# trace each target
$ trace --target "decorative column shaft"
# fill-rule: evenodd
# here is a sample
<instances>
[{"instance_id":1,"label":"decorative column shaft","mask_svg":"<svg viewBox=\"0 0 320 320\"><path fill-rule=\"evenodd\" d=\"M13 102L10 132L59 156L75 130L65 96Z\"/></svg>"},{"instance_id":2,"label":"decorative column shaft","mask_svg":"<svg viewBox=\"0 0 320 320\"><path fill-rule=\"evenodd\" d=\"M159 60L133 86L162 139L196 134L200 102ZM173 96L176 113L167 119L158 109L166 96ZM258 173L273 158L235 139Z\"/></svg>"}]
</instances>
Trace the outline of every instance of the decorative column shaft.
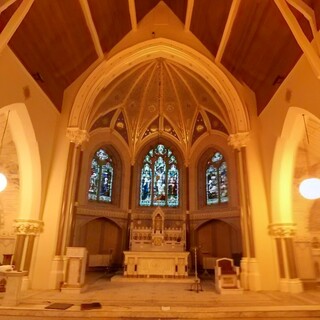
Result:
<instances>
[{"instance_id":1,"label":"decorative column shaft","mask_svg":"<svg viewBox=\"0 0 320 320\"><path fill-rule=\"evenodd\" d=\"M78 170L81 157L81 146L83 142L88 140L89 138L87 131L76 128L67 128L67 136L70 140L70 144L67 167L64 188L62 206L60 218L58 238L57 242L56 251L56 255L64 255L66 248L69 244L72 226L75 197L78 178Z\"/></svg>"},{"instance_id":2,"label":"decorative column shaft","mask_svg":"<svg viewBox=\"0 0 320 320\"><path fill-rule=\"evenodd\" d=\"M270 234L275 238L278 258L279 263L279 267L280 277L283 279L297 279L297 270L294 256L293 241L293 237L296 232L296 226L291 223L288 224L276 224L270 225Z\"/></svg>"},{"instance_id":3,"label":"decorative column shaft","mask_svg":"<svg viewBox=\"0 0 320 320\"><path fill-rule=\"evenodd\" d=\"M43 222L39 220L15 219L14 230L17 236L17 240L14 255L14 262L16 270L23 271L29 271L34 247L35 237L42 232L43 228Z\"/></svg>"},{"instance_id":4,"label":"decorative column shaft","mask_svg":"<svg viewBox=\"0 0 320 320\"><path fill-rule=\"evenodd\" d=\"M255 257L255 249L254 244L252 223L251 210L251 206L250 202L248 181L247 168L246 145L249 139L249 132L239 133L230 135L228 140L229 144L233 147L236 153L236 159L237 167L239 175L239 193L241 213L241 226L242 230L243 252L244 257L253 258Z\"/></svg>"}]
</instances>

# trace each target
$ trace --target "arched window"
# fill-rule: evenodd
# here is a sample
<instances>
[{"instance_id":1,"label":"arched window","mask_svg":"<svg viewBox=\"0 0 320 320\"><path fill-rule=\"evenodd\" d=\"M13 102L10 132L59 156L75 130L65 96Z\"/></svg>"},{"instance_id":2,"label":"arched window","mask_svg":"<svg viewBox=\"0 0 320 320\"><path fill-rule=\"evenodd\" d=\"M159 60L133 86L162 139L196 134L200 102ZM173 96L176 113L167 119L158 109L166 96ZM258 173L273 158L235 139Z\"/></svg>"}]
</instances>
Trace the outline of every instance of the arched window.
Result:
<instances>
[{"instance_id":1,"label":"arched window","mask_svg":"<svg viewBox=\"0 0 320 320\"><path fill-rule=\"evenodd\" d=\"M108 154L104 149L100 148L99 150L95 152L94 156L91 162L91 172L89 188L88 195L88 199L92 201L106 202L110 203L112 199L113 170L113 164L112 160Z\"/></svg>"},{"instance_id":2,"label":"arched window","mask_svg":"<svg viewBox=\"0 0 320 320\"><path fill-rule=\"evenodd\" d=\"M215 152L213 156L208 160L206 167L206 201L207 205L209 205L228 202L229 198L228 197L228 189L227 170L227 166L223 156L220 152Z\"/></svg>"},{"instance_id":3,"label":"arched window","mask_svg":"<svg viewBox=\"0 0 320 320\"><path fill-rule=\"evenodd\" d=\"M177 165L177 161L174 155L170 149L159 143L157 146L149 151L144 158L141 172L140 189L140 206L162 206L177 207L179 204L179 171Z\"/></svg>"}]
</instances>

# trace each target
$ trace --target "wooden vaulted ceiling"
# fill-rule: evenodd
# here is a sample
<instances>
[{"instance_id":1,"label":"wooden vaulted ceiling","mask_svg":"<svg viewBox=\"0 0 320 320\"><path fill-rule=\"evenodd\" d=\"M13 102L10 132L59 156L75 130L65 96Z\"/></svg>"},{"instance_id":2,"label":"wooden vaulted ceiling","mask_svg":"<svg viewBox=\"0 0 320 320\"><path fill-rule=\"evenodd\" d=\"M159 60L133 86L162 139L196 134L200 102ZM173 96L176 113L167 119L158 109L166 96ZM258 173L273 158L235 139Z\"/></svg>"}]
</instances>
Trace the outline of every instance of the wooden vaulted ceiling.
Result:
<instances>
[{"instance_id":1,"label":"wooden vaulted ceiling","mask_svg":"<svg viewBox=\"0 0 320 320\"><path fill-rule=\"evenodd\" d=\"M106 56L117 43L132 30L135 21L138 29L142 19L158 4L160 0L34 0L30 9L9 42L9 46L59 110L61 109L64 90L91 65L101 57L101 53ZM186 32L192 32L212 54L213 58L221 54L220 63L240 81L248 86L255 92L257 100L257 114L261 112L302 54L301 50L287 24L273 0L241 0L231 31L222 54L219 51L229 16L234 0L165 0L163 1L185 26ZM17 0L0 14L0 31L2 31L23 0ZM292 9L306 36L311 40L312 36L309 25L304 17L297 11ZM307 5L314 10L318 26L320 26L320 0L303 0ZM92 34L92 27L98 36L98 45ZM188 21L188 10L192 6L191 19ZM86 17L89 15L93 24L91 28Z\"/></svg>"}]
</instances>

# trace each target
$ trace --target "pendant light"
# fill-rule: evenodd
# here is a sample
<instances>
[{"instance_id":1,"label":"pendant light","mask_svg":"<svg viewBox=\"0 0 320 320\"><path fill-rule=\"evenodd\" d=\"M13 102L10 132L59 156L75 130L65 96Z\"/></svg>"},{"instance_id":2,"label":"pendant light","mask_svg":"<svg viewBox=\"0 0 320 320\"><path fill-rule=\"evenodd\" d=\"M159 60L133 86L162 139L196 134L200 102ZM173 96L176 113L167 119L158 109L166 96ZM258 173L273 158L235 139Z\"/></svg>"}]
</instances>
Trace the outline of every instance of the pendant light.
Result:
<instances>
[{"instance_id":1,"label":"pendant light","mask_svg":"<svg viewBox=\"0 0 320 320\"><path fill-rule=\"evenodd\" d=\"M4 191L7 186L7 179L6 175L2 172L0 172L0 192ZM8 123L10 110L9 109L7 116L7 117L4 128L1 140L0 149L0 157L1 155L1 154L3 146L3 142L7 127Z\"/></svg>"},{"instance_id":2,"label":"pendant light","mask_svg":"<svg viewBox=\"0 0 320 320\"><path fill-rule=\"evenodd\" d=\"M305 179L300 183L299 187L299 191L301 195L305 198L310 200L314 200L320 198L320 178L311 177ZM306 134L306 138L309 146L309 139L308 132L305 119L305 115L303 114L304 125ZM307 160L307 164L308 174L309 172L308 161ZM306 154L306 158L307 156L307 150L305 150Z\"/></svg>"}]
</instances>

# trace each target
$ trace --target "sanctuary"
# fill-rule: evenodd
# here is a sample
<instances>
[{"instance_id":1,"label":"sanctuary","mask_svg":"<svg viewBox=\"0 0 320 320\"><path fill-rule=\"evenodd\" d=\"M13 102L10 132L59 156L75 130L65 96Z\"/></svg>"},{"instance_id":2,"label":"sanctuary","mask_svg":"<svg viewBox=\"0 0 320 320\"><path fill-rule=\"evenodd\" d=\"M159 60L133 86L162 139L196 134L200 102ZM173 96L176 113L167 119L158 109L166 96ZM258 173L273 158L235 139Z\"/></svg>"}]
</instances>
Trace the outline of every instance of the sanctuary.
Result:
<instances>
[{"instance_id":1,"label":"sanctuary","mask_svg":"<svg viewBox=\"0 0 320 320\"><path fill-rule=\"evenodd\" d=\"M186 230L185 221L177 221L173 227L171 221L165 221L165 215L161 208L157 207L153 213L152 218L142 220L137 217L131 222L130 229L130 251L124 251L124 276L133 276L138 277L142 276L149 277L188 277L188 260L189 252L186 252Z\"/></svg>"}]
</instances>

